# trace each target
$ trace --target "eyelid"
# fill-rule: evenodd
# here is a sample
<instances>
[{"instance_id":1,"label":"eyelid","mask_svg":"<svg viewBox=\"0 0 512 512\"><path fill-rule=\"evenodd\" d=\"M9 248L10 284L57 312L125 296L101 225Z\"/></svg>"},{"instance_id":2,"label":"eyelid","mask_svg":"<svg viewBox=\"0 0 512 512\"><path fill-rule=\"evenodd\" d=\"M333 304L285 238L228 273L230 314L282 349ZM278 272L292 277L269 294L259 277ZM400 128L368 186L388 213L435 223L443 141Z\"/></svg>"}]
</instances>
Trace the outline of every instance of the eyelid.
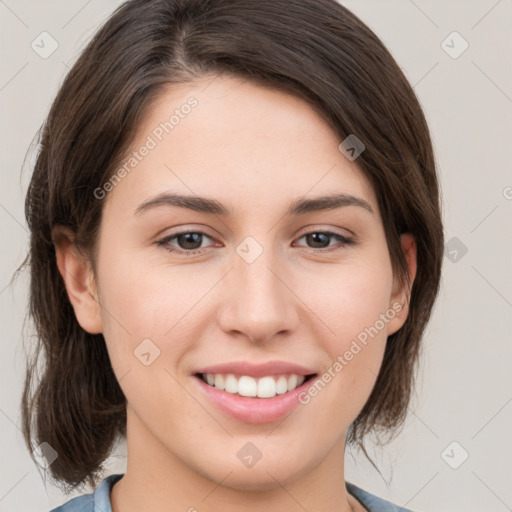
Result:
<instances>
[{"instance_id":1,"label":"eyelid","mask_svg":"<svg viewBox=\"0 0 512 512\"><path fill-rule=\"evenodd\" d=\"M164 232L166 233L163 237L161 234L157 235L160 241L175 237L184 234L193 233L197 233L202 234L212 239L215 239L217 235L209 232L207 227L203 225L191 225L181 225L174 228L170 228L160 232L160 233Z\"/></svg>"},{"instance_id":2,"label":"eyelid","mask_svg":"<svg viewBox=\"0 0 512 512\"><path fill-rule=\"evenodd\" d=\"M352 231L345 228L329 227L324 226L326 225L309 225L299 231L296 237L301 237L308 234L313 233L326 233L335 234L343 237L347 239L352 239L355 241L357 238L356 234Z\"/></svg>"}]
</instances>

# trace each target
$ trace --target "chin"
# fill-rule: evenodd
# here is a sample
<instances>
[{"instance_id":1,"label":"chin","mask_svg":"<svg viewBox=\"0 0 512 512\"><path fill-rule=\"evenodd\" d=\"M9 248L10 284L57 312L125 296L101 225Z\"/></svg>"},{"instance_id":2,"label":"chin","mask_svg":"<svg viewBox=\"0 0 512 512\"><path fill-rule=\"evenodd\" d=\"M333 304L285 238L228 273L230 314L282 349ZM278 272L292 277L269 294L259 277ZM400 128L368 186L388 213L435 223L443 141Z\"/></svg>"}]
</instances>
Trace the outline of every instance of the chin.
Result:
<instances>
[{"instance_id":1,"label":"chin","mask_svg":"<svg viewBox=\"0 0 512 512\"><path fill-rule=\"evenodd\" d=\"M261 470L257 473L253 473L254 468L245 470L243 469L234 471L222 484L223 486L240 491L252 491L256 492L269 491L279 489L295 480L294 475L292 475L288 472L283 474L268 469L268 474L265 470Z\"/></svg>"},{"instance_id":2,"label":"chin","mask_svg":"<svg viewBox=\"0 0 512 512\"><path fill-rule=\"evenodd\" d=\"M216 482L222 482L222 486L240 491L253 491L257 492L274 490L290 484L299 479L307 473L312 470L312 467L299 467L291 463L284 453L280 460L268 461L265 464L262 459L252 467L246 467L236 459L234 464L224 464L212 472L211 465L208 472L202 474L207 478Z\"/></svg>"}]
</instances>

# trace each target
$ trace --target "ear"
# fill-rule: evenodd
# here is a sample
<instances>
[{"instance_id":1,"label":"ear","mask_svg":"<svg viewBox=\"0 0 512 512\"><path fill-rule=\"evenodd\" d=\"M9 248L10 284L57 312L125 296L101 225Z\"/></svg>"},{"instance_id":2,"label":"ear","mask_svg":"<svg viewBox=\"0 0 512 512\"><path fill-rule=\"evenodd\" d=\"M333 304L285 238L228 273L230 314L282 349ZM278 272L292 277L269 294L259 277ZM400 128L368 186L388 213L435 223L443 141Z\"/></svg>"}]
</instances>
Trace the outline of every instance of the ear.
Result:
<instances>
[{"instance_id":1,"label":"ear","mask_svg":"<svg viewBox=\"0 0 512 512\"><path fill-rule=\"evenodd\" d=\"M72 305L78 322L83 329L92 334L102 333L101 311L93 272L89 260L82 255L75 245L75 235L71 229L63 226L56 226L52 232L52 237L56 250L57 266L64 282L69 299Z\"/></svg>"},{"instance_id":2,"label":"ear","mask_svg":"<svg viewBox=\"0 0 512 512\"><path fill-rule=\"evenodd\" d=\"M395 275L392 294L390 302L390 308L397 314L389 321L387 332L389 336L399 330L403 325L408 315L411 291L416 274L417 268L417 248L414 236L410 234L401 234L401 242L402 250L407 263L408 268L409 284L405 283L402 285Z\"/></svg>"}]
</instances>

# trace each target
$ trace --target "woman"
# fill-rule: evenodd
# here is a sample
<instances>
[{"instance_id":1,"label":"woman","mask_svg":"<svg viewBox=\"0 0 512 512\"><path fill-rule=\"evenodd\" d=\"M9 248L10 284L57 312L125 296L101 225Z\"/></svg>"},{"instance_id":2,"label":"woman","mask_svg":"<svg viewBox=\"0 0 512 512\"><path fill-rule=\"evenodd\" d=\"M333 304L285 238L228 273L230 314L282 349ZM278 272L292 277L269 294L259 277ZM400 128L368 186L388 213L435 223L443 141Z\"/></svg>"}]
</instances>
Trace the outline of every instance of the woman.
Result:
<instances>
[{"instance_id":1,"label":"woman","mask_svg":"<svg viewBox=\"0 0 512 512\"><path fill-rule=\"evenodd\" d=\"M118 438L127 437L127 471L103 479L93 494L75 498L55 511L217 510L399 510L393 505L345 481L343 458L347 443L363 447L368 433L393 434L405 418L423 333L439 288L443 235L435 164L428 128L416 97L397 64L374 33L345 8L332 0L132 0L122 5L94 37L66 78L48 116L25 207L30 230L31 312L38 330L39 343L28 370L23 403L24 434L29 448L44 452L52 478L68 488L100 482L102 465ZM42 377L35 383L35 369L40 355L45 355Z\"/></svg>"}]
</instances>

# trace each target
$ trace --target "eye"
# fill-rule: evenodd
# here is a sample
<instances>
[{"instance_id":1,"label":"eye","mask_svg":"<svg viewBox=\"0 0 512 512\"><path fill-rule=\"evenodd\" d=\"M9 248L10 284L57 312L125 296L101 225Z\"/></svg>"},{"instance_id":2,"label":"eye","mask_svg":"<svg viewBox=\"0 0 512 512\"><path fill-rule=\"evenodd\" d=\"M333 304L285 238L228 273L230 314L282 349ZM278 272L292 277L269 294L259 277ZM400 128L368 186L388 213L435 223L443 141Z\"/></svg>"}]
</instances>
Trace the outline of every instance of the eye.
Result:
<instances>
[{"instance_id":1,"label":"eye","mask_svg":"<svg viewBox=\"0 0 512 512\"><path fill-rule=\"evenodd\" d=\"M171 252L190 256L204 252L205 246L202 245L205 238L212 240L212 237L201 231L183 231L168 236L157 242L157 245L162 247ZM355 240L336 232L324 231L314 231L303 234L298 240L305 239L307 243L313 245L312 249L316 252L330 252L337 249L340 249L346 246L355 244ZM331 245L333 238L336 243Z\"/></svg>"},{"instance_id":2,"label":"eye","mask_svg":"<svg viewBox=\"0 0 512 512\"><path fill-rule=\"evenodd\" d=\"M299 240L305 238L307 243L313 245L312 249L321 252L329 252L355 243L355 240L336 232L324 231L314 231L305 234L300 237ZM337 244L331 245L330 242L334 239ZM332 247L331 249L325 250L328 247Z\"/></svg>"},{"instance_id":3,"label":"eye","mask_svg":"<svg viewBox=\"0 0 512 512\"><path fill-rule=\"evenodd\" d=\"M171 252L183 254L188 256L203 252L203 248L202 244L204 237L205 237L211 240L213 239L205 233L200 231L185 231L176 233L157 242L157 245L162 246ZM178 248L171 242L176 240Z\"/></svg>"}]
</instances>

